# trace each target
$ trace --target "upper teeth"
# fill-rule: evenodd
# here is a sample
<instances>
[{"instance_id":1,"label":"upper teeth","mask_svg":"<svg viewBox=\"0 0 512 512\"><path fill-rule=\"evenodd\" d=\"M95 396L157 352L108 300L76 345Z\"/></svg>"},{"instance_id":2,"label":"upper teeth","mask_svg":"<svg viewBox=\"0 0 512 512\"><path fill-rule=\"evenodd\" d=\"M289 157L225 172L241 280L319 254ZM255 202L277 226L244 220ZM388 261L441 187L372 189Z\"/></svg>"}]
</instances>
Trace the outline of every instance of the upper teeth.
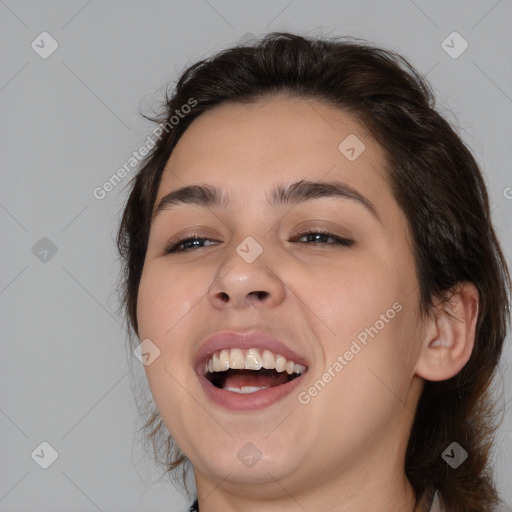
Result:
<instances>
[{"instance_id":1,"label":"upper teeth","mask_svg":"<svg viewBox=\"0 0 512 512\"><path fill-rule=\"evenodd\" d=\"M288 360L283 356L264 349L262 353L256 348L247 350L245 357L242 350L238 348L232 348L214 352L212 356L205 365L205 373L209 371L209 373L225 371L229 369L241 369L260 370L261 368L268 369L274 369L278 372L282 372L286 371L289 374L296 373L301 374L306 370L305 366L295 363L291 360Z\"/></svg>"}]
</instances>

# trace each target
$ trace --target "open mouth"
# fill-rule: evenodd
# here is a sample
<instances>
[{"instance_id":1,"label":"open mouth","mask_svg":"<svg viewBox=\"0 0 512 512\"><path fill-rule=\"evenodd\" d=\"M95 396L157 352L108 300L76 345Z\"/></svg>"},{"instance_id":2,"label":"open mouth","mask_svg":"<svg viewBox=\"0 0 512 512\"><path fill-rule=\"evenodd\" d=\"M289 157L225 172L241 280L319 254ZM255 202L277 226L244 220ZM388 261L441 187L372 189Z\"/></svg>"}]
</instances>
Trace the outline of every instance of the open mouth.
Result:
<instances>
[{"instance_id":1,"label":"open mouth","mask_svg":"<svg viewBox=\"0 0 512 512\"><path fill-rule=\"evenodd\" d=\"M244 352L242 349L234 348L232 349L225 349L214 353L205 364L204 371L205 378L217 388L227 391L238 393L253 393L270 388L283 385L295 379L307 371L307 367L287 359L283 356L267 350L250 349Z\"/></svg>"},{"instance_id":2,"label":"open mouth","mask_svg":"<svg viewBox=\"0 0 512 512\"><path fill-rule=\"evenodd\" d=\"M207 373L206 378L216 387L224 390L241 393L250 393L281 385L291 381L298 377L300 374L296 373L289 375L285 373L279 373L275 370L270 369L250 370L238 370L230 369L220 373Z\"/></svg>"}]
</instances>

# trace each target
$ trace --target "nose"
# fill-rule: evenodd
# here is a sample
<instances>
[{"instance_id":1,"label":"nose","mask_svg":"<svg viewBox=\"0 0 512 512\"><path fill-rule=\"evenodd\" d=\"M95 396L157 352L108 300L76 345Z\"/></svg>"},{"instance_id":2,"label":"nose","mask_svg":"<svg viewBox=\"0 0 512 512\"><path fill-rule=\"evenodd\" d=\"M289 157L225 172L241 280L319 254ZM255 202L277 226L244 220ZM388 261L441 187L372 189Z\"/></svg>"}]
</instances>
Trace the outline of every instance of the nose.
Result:
<instances>
[{"instance_id":1,"label":"nose","mask_svg":"<svg viewBox=\"0 0 512 512\"><path fill-rule=\"evenodd\" d=\"M217 275L208 292L209 301L218 309L243 309L249 307L273 307L278 305L285 299L286 288L280 277L276 273L276 262L271 260L270 251L264 250L254 261L246 260L235 250L226 256L219 267Z\"/></svg>"}]
</instances>

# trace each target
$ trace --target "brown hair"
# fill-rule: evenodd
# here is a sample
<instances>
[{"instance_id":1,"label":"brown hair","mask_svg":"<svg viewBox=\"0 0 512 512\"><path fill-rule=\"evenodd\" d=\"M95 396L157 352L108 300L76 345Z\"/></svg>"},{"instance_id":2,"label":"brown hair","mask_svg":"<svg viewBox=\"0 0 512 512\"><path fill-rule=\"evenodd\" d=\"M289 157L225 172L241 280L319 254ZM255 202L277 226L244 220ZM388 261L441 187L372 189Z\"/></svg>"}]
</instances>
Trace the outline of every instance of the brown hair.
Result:
<instances>
[{"instance_id":1,"label":"brown hair","mask_svg":"<svg viewBox=\"0 0 512 512\"><path fill-rule=\"evenodd\" d=\"M193 100L195 107L164 133L133 179L133 186L122 217L117 242L124 266L121 294L128 324L138 333L136 313L137 293L147 247L151 217L162 172L176 143L193 120L203 112L223 102L254 102L276 94L320 100L351 114L371 132L386 153L386 176L398 204L405 214L412 234L422 318L433 312L433 299L453 290L463 281L473 282L479 293L479 312L474 350L468 363L454 378L439 382L425 382L407 447L405 470L418 498L431 495L438 488L442 503L452 512L486 512L499 502L489 462L496 422L491 387L510 320L510 274L492 223L486 186L474 157L446 120L434 108L434 96L428 83L402 56L353 38L314 39L287 33L271 33L253 44L236 46L194 64L181 75L172 94L167 94L163 117L153 121L169 123L176 111ZM157 455L163 449L168 472L187 460L174 445L157 411L153 411L145 426ZM440 454L455 440L469 453L468 459L456 470L448 466Z\"/></svg>"}]
</instances>

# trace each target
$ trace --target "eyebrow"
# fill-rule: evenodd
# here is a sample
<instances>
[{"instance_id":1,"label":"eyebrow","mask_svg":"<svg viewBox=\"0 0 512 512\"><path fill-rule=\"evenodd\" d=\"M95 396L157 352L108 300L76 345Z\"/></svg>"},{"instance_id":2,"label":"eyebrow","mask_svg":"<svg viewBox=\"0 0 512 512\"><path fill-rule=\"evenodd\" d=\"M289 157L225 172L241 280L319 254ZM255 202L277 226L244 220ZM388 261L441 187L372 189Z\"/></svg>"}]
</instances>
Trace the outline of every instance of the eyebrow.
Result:
<instances>
[{"instance_id":1,"label":"eyebrow","mask_svg":"<svg viewBox=\"0 0 512 512\"><path fill-rule=\"evenodd\" d=\"M323 182L303 180L288 184L279 184L267 196L267 201L271 206L276 207L286 204L296 204L314 199L332 197L357 201L361 204L382 224L381 220L372 202L353 187L345 183L335 181L331 182ZM162 198L153 210L152 223L161 211L171 209L175 206L182 204L187 205L195 205L203 207L229 207L229 201L220 188L211 185L200 184L185 186L170 192Z\"/></svg>"}]
</instances>

